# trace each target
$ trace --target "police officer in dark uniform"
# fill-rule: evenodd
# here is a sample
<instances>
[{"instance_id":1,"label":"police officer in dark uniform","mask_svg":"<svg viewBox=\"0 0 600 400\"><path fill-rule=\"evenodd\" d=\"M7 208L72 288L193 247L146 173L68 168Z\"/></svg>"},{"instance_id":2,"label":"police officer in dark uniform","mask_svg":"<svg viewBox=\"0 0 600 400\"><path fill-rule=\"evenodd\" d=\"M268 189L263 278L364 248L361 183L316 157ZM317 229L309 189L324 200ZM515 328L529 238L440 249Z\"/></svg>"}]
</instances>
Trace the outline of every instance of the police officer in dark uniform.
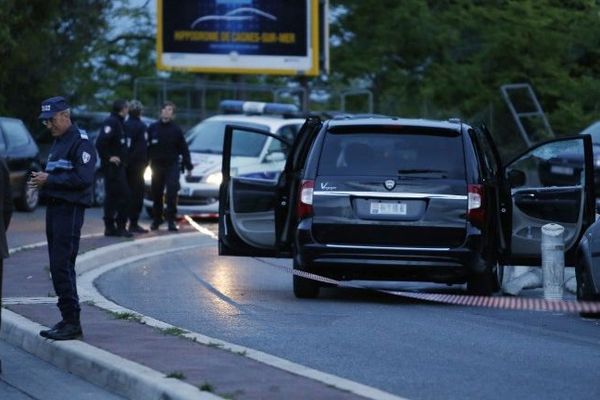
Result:
<instances>
[{"instance_id":1,"label":"police officer in dark uniform","mask_svg":"<svg viewBox=\"0 0 600 400\"><path fill-rule=\"evenodd\" d=\"M39 118L50 131L54 139L47 161L45 172L32 172L29 184L41 189L47 199L46 222L46 233L48 245L50 268L54 289L58 297L58 306L63 319L48 330L41 330L40 335L46 338L57 340L68 340L80 337L82 333L80 322L80 307L76 284L75 263L78 250L85 209L92 204L92 186L94 178L96 159L96 152L86 133L80 130L71 122L69 105L63 97L53 97L42 101Z\"/></svg>"},{"instance_id":2,"label":"police officer in dark uniform","mask_svg":"<svg viewBox=\"0 0 600 400\"><path fill-rule=\"evenodd\" d=\"M137 100L132 100L129 104L129 117L125 123L124 126L128 150L128 157L126 169L127 179L130 191L131 199L129 203L129 233L146 233L149 231L139 225L138 220L143 207L144 185L144 180L143 176L147 163L147 154L148 150L146 137L147 133L147 126L140 118L143 108L142 103Z\"/></svg>"},{"instance_id":3,"label":"police officer in dark uniform","mask_svg":"<svg viewBox=\"0 0 600 400\"><path fill-rule=\"evenodd\" d=\"M151 230L157 230L163 221L163 197L166 185L166 216L169 231L179 231L175 221L177 210L177 194L180 187L179 178L181 167L179 163L180 156L183 165L190 175L193 168L188 147L181 128L172 121L174 116L175 106L173 102L165 102L161 109L160 120L150 125L148 129L148 152L149 160L152 171L152 179L151 186L153 202L153 222L151 226Z\"/></svg>"},{"instance_id":4,"label":"police officer in dark uniform","mask_svg":"<svg viewBox=\"0 0 600 400\"><path fill-rule=\"evenodd\" d=\"M9 252L6 235L6 232L10 223L13 209L13 203L10 184L10 174L6 162L4 158L0 158L0 327L1 329L2 296L3 274L3 259L9 257ZM2 371L2 364L0 359L0 374Z\"/></svg>"},{"instance_id":5,"label":"police officer in dark uniform","mask_svg":"<svg viewBox=\"0 0 600 400\"><path fill-rule=\"evenodd\" d=\"M124 100L116 100L113 104L112 111L109 117L104 121L96 141L96 146L101 162L101 169L104 175L106 196L104 204L104 210L105 236L118 236L129 237L133 235L126 230L128 211L129 190L126 177L127 145L123 124L128 112L128 103Z\"/></svg>"}]
</instances>

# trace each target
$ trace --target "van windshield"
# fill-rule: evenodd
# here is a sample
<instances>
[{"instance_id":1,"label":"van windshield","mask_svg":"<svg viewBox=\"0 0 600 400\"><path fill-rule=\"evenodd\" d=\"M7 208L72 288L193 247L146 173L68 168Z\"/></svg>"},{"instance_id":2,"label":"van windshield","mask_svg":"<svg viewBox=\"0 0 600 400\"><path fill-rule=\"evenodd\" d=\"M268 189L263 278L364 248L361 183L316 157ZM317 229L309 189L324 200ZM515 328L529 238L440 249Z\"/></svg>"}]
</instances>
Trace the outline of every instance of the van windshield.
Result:
<instances>
[{"instance_id":1,"label":"van windshield","mask_svg":"<svg viewBox=\"0 0 600 400\"><path fill-rule=\"evenodd\" d=\"M340 176L393 176L406 179L421 178L465 179L465 169L462 139L460 135L431 134L415 133L334 133L330 132L325 139L318 168L319 175Z\"/></svg>"},{"instance_id":2,"label":"van windshield","mask_svg":"<svg viewBox=\"0 0 600 400\"><path fill-rule=\"evenodd\" d=\"M230 121L204 121L189 130L186 135L186 139L191 152L215 154L222 154L225 129L226 124L233 124L269 131L269 127L264 125L244 122ZM263 148L268 136L256 134L233 134L232 156L253 157L259 157Z\"/></svg>"}]
</instances>

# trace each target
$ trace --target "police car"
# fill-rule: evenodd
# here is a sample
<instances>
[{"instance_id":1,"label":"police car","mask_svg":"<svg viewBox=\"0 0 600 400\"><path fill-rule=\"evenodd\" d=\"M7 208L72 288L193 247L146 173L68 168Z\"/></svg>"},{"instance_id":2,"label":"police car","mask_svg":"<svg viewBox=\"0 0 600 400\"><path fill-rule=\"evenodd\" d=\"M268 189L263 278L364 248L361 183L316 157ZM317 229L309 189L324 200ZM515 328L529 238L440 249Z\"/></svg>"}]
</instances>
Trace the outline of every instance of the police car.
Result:
<instances>
[{"instance_id":1,"label":"police car","mask_svg":"<svg viewBox=\"0 0 600 400\"><path fill-rule=\"evenodd\" d=\"M226 100L220 103L221 114L208 118L191 128L186 134L186 138L194 167L191 176L181 174L178 204L178 213L202 217L217 217L219 208L218 197L222 176L221 172L222 162L223 141L226 125L234 125L268 132L283 139L291 145L305 118L298 118L298 109L295 105L274 103L248 102L232 100ZM238 135L240 142L234 147L239 150L231 156L231 169L236 176L270 181L276 179L284 164L287 157L287 145L270 137L254 135ZM144 208L151 215L152 201L150 188L152 172L149 166L144 173L145 185Z\"/></svg>"}]
</instances>

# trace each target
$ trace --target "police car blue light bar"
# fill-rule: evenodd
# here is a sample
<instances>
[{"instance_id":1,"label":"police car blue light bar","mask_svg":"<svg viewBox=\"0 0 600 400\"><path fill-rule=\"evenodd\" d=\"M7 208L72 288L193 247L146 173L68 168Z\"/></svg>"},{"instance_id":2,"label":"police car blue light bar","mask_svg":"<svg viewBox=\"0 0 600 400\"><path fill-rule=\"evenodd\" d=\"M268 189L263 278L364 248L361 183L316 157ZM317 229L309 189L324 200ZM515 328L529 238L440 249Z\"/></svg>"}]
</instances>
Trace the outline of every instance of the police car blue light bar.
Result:
<instances>
[{"instance_id":1,"label":"police car blue light bar","mask_svg":"<svg viewBox=\"0 0 600 400\"><path fill-rule=\"evenodd\" d=\"M263 114L277 114L296 113L300 111L297 106L292 104L278 103L271 103L235 100L224 100L220 102L220 109L225 113Z\"/></svg>"}]
</instances>

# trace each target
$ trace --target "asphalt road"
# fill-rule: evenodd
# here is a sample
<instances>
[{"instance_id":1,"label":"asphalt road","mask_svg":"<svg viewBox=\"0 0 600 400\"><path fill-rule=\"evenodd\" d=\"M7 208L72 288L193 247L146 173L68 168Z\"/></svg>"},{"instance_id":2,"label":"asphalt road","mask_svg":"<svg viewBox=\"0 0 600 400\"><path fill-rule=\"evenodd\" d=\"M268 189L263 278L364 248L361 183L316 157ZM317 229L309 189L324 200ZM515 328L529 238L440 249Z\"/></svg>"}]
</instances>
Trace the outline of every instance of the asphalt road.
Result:
<instances>
[{"instance_id":1,"label":"asphalt road","mask_svg":"<svg viewBox=\"0 0 600 400\"><path fill-rule=\"evenodd\" d=\"M327 288L317 300L299 300L293 298L290 275L259 260L247 258L218 257L215 246L147 260L106 274L97 281L100 292L119 304L186 329L256 349L411 399L505 399L509 398L528 399L600 399L600 321L581 319L577 314L536 313L437 305L404 300L367 290ZM274 260L284 265L290 265L284 260Z\"/></svg>"},{"instance_id":2,"label":"asphalt road","mask_svg":"<svg viewBox=\"0 0 600 400\"><path fill-rule=\"evenodd\" d=\"M521 312L437 305L404 300L366 290L326 289L318 299L300 301L293 297L290 276L263 261L289 265L286 260L259 260L247 258L217 257L216 246L147 260L105 274L97 283L102 293L119 304L186 329L267 352L293 361L412 399L457 398L498 399L512 398L525 399L600 399L600 321L583 319L572 314ZM9 231L10 247L43 241L44 209L31 214L16 213ZM83 229L84 234L102 234L101 209L89 209ZM203 222L203 226L216 233L216 224ZM408 284L389 284L390 288L403 288ZM460 292L461 288L445 290Z\"/></svg>"}]
</instances>

